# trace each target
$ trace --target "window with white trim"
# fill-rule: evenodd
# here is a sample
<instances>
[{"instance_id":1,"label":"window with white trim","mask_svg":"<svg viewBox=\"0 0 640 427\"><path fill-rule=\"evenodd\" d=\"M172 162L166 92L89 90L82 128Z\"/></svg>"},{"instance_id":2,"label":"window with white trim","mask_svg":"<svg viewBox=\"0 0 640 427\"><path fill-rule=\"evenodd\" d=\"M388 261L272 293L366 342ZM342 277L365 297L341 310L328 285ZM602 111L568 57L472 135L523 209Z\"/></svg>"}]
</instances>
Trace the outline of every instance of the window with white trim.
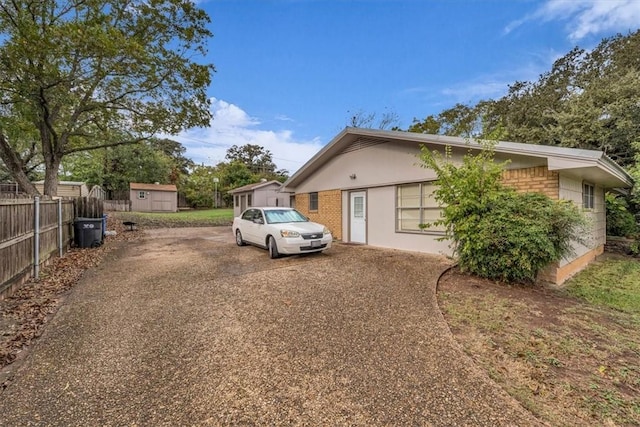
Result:
<instances>
[{"instance_id":1,"label":"window with white trim","mask_svg":"<svg viewBox=\"0 0 640 427\"><path fill-rule=\"evenodd\" d=\"M138 191L138 199L146 199L146 192L144 191Z\"/></svg>"},{"instance_id":2,"label":"window with white trim","mask_svg":"<svg viewBox=\"0 0 640 427\"><path fill-rule=\"evenodd\" d=\"M594 185L587 183L583 183L583 208L588 209L594 209L594 204L595 196L594 198L595 190Z\"/></svg>"},{"instance_id":3,"label":"window with white trim","mask_svg":"<svg viewBox=\"0 0 640 427\"><path fill-rule=\"evenodd\" d=\"M429 182L420 183L401 185L397 186L396 207L396 231L401 232L412 232L434 234L443 234L445 230L444 226L440 225L436 226L432 225L424 229L420 227L420 224L427 224L441 219L441 208L435 199L433 193L437 188L436 184Z\"/></svg>"}]
</instances>

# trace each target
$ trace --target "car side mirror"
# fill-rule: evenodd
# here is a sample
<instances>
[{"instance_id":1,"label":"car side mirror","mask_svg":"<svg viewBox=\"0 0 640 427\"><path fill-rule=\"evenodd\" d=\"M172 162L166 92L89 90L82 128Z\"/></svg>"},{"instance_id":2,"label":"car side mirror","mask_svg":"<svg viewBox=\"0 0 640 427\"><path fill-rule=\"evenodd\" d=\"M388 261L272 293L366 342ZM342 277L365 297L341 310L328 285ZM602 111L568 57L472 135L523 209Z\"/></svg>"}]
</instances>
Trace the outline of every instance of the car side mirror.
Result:
<instances>
[{"instance_id":1,"label":"car side mirror","mask_svg":"<svg viewBox=\"0 0 640 427\"><path fill-rule=\"evenodd\" d=\"M264 224L264 220L261 218L255 218L253 221L254 223L259 224Z\"/></svg>"}]
</instances>

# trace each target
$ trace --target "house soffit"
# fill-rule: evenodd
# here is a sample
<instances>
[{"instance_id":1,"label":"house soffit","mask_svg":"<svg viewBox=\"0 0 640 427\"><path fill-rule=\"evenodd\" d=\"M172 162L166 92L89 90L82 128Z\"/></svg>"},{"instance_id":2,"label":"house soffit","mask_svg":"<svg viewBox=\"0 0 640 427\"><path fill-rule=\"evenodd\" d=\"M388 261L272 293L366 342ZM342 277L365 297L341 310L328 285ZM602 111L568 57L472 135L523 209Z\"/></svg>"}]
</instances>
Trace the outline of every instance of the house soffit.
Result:
<instances>
[{"instance_id":1,"label":"house soffit","mask_svg":"<svg viewBox=\"0 0 640 427\"><path fill-rule=\"evenodd\" d=\"M298 184L306 179L334 156L375 146L386 143L399 144L423 144L434 148L443 147L448 145L455 149L476 150L481 149L481 145L473 141L462 138L437 135L415 134L404 132L364 129L346 128L289 179L282 188L287 187L287 191L294 190ZM500 141L495 148L496 153L501 157L537 158L540 163L548 162L549 170L568 171L574 170L576 175L588 171L597 172L595 176L605 178L607 185L626 187L630 186L630 177L616 165L604 158L602 153L592 150L585 150L551 146L535 145Z\"/></svg>"}]
</instances>

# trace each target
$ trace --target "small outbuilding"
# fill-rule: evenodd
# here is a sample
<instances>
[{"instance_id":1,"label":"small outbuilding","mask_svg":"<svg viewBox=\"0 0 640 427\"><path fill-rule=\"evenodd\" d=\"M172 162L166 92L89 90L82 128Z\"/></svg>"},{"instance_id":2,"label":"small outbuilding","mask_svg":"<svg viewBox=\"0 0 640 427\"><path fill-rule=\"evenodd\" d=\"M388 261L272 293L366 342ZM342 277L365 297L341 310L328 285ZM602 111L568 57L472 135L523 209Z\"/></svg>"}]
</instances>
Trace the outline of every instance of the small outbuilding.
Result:
<instances>
[{"instance_id":1,"label":"small outbuilding","mask_svg":"<svg viewBox=\"0 0 640 427\"><path fill-rule=\"evenodd\" d=\"M59 181L57 189L57 196L65 198L88 197L89 195L89 188L85 182L69 181ZM44 194L44 180L34 182L35 187L41 193L39 194Z\"/></svg>"},{"instance_id":2,"label":"small outbuilding","mask_svg":"<svg viewBox=\"0 0 640 427\"><path fill-rule=\"evenodd\" d=\"M271 207L290 207L290 194L280 192L283 184L275 180L269 181L263 179L260 182L246 185L229 191L229 194L233 195L234 216L238 216L247 208L252 206Z\"/></svg>"},{"instance_id":3,"label":"small outbuilding","mask_svg":"<svg viewBox=\"0 0 640 427\"><path fill-rule=\"evenodd\" d=\"M172 184L167 185L163 184L130 183L130 189L131 211L142 212L178 212L178 199L176 186Z\"/></svg>"}]
</instances>

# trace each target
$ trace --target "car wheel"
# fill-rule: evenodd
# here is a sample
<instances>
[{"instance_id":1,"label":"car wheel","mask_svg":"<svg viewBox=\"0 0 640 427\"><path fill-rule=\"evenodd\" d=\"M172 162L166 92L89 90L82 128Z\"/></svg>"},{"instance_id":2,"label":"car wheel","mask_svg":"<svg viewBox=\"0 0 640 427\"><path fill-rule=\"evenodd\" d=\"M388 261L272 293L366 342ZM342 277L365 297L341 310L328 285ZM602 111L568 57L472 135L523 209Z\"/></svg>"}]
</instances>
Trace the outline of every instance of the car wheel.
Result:
<instances>
[{"instance_id":1,"label":"car wheel","mask_svg":"<svg viewBox=\"0 0 640 427\"><path fill-rule=\"evenodd\" d=\"M236 242L238 246L245 246L246 244L243 239L240 230L236 230Z\"/></svg>"},{"instance_id":2,"label":"car wheel","mask_svg":"<svg viewBox=\"0 0 640 427\"><path fill-rule=\"evenodd\" d=\"M279 257L279 253L278 251L276 242L274 237L273 236L269 236L268 241L268 246L269 254L271 259L275 259Z\"/></svg>"}]
</instances>

